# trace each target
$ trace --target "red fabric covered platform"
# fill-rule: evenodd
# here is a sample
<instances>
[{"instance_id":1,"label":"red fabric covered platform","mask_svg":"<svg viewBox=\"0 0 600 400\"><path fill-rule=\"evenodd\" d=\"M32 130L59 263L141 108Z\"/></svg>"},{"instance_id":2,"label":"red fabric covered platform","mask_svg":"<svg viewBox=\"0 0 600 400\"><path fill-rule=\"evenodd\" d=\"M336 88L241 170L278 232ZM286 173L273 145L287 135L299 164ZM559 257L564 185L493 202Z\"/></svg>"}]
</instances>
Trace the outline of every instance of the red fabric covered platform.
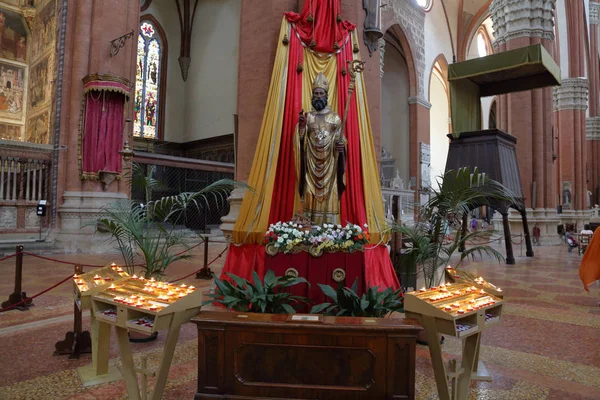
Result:
<instances>
[{"instance_id":1,"label":"red fabric covered platform","mask_svg":"<svg viewBox=\"0 0 600 400\"><path fill-rule=\"evenodd\" d=\"M359 290L361 294L368 287L378 286L381 290L390 287L395 290L401 287L395 273L386 247L382 245L367 247L364 252L346 253L325 253L320 257L313 257L306 253L290 254L281 253L273 257L266 255L264 246L255 244L249 244L238 246L232 244L229 249L221 278L226 278L225 273L232 273L248 280L252 280L252 271L256 271L262 279L267 269L273 269L277 276L283 276L288 268L294 268L299 271L299 276L306 278L311 284L311 291L321 292L317 284L328 284L336 288L336 283L332 279L332 273L335 268L343 268L346 272L345 286L351 286L356 278L359 277Z\"/></svg>"}]
</instances>

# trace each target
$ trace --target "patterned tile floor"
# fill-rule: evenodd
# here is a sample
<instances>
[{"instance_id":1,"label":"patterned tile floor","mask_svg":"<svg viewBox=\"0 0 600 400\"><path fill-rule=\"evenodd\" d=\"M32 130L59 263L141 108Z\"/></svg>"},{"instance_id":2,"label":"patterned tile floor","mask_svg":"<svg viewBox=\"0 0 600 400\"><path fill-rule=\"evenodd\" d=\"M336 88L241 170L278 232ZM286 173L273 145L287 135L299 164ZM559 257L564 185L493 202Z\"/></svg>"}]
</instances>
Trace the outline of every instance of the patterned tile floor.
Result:
<instances>
[{"instance_id":1,"label":"patterned tile floor","mask_svg":"<svg viewBox=\"0 0 600 400\"><path fill-rule=\"evenodd\" d=\"M461 268L485 277L504 289L506 302L502 322L484 333L482 339L481 359L494 378L492 382L473 382L470 399L494 400L498 399L517 400L600 399L600 325L599 288L590 295L583 290L577 272L581 258L576 252L568 253L564 247L535 247L535 258L517 257L517 264L512 266L500 265L487 259L465 262ZM29 312L11 311L0 314L0 399L45 399L110 400L127 398L125 384L121 381L84 388L77 375L76 368L91 364L91 355L83 355L79 360L71 361L64 356L52 356L55 342L63 339L66 332L72 328L72 301L71 286L67 283L37 298ZM165 392L164 399L192 399L196 388L196 333L193 324L186 324L182 329ZM47 288L70 274L73 267L25 256L23 288L30 295ZM427 347L420 345L417 350L417 399L438 399ZM165 335L160 335L155 343L133 345L136 363L145 354L151 369L157 367ZM4 301L13 290L14 260L0 262L0 300ZM202 250L196 249L192 260L176 263L169 271L171 277L179 277L198 269L202 260ZM117 259L116 255L80 255L50 256L64 261L97 264L103 264ZM460 341L447 337L443 349L447 359L459 357L461 350ZM111 362L120 367L117 345L113 339L110 350ZM209 260L215 257L225 248L223 243L210 245ZM224 257L212 265L215 272L221 268ZM84 329L88 329L90 319L84 315ZM195 285L209 285L206 281L193 280Z\"/></svg>"}]
</instances>

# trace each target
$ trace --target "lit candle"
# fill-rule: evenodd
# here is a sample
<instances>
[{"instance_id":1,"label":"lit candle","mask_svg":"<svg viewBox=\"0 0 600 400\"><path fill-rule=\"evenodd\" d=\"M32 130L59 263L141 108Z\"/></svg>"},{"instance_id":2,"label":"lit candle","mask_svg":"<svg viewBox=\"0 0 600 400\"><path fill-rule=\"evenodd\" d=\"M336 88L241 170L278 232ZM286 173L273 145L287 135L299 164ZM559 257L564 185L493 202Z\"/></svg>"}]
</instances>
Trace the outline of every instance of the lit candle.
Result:
<instances>
[{"instance_id":1,"label":"lit candle","mask_svg":"<svg viewBox=\"0 0 600 400\"><path fill-rule=\"evenodd\" d=\"M420 289L420 292L425 292L426 290L426 288L424 287Z\"/></svg>"},{"instance_id":2,"label":"lit candle","mask_svg":"<svg viewBox=\"0 0 600 400\"><path fill-rule=\"evenodd\" d=\"M142 307L143 305L143 303L139 302L135 304L137 308L138 307Z\"/></svg>"},{"instance_id":3,"label":"lit candle","mask_svg":"<svg viewBox=\"0 0 600 400\"><path fill-rule=\"evenodd\" d=\"M180 286L181 288L185 288L188 286L185 284L181 284Z\"/></svg>"},{"instance_id":4,"label":"lit candle","mask_svg":"<svg viewBox=\"0 0 600 400\"><path fill-rule=\"evenodd\" d=\"M153 276L150 280L151 282L155 282L155 280Z\"/></svg>"},{"instance_id":5,"label":"lit candle","mask_svg":"<svg viewBox=\"0 0 600 400\"><path fill-rule=\"evenodd\" d=\"M114 284L111 284L109 288L110 289L115 289L116 288Z\"/></svg>"},{"instance_id":6,"label":"lit candle","mask_svg":"<svg viewBox=\"0 0 600 400\"><path fill-rule=\"evenodd\" d=\"M458 314L464 314L464 310L460 309L457 310Z\"/></svg>"},{"instance_id":7,"label":"lit candle","mask_svg":"<svg viewBox=\"0 0 600 400\"><path fill-rule=\"evenodd\" d=\"M137 275L134 274L132 277L132 279L138 279Z\"/></svg>"},{"instance_id":8,"label":"lit candle","mask_svg":"<svg viewBox=\"0 0 600 400\"><path fill-rule=\"evenodd\" d=\"M148 308L152 311L156 311L157 310L157 306L153 305Z\"/></svg>"},{"instance_id":9,"label":"lit candle","mask_svg":"<svg viewBox=\"0 0 600 400\"><path fill-rule=\"evenodd\" d=\"M446 268L446 269L451 270L452 268L449 264Z\"/></svg>"},{"instance_id":10,"label":"lit candle","mask_svg":"<svg viewBox=\"0 0 600 400\"><path fill-rule=\"evenodd\" d=\"M437 287L433 286L429 289L432 291L438 290L437 289Z\"/></svg>"},{"instance_id":11,"label":"lit candle","mask_svg":"<svg viewBox=\"0 0 600 400\"><path fill-rule=\"evenodd\" d=\"M498 287L497 290L498 292L502 292L502 289Z\"/></svg>"},{"instance_id":12,"label":"lit candle","mask_svg":"<svg viewBox=\"0 0 600 400\"><path fill-rule=\"evenodd\" d=\"M448 311L452 310L452 307L448 306L447 305L444 309Z\"/></svg>"},{"instance_id":13,"label":"lit candle","mask_svg":"<svg viewBox=\"0 0 600 400\"><path fill-rule=\"evenodd\" d=\"M193 286L189 286L188 289L189 290L193 291L194 289L195 291L195 287Z\"/></svg>"},{"instance_id":14,"label":"lit candle","mask_svg":"<svg viewBox=\"0 0 600 400\"><path fill-rule=\"evenodd\" d=\"M457 302L456 301L453 305L453 307L458 307L461 305Z\"/></svg>"},{"instance_id":15,"label":"lit candle","mask_svg":"<svg viewBox=\"0 0 600 400\"><path fill-rule=\"evenodd\" d=\"M475 309L471 306L468 306L467 309L467 311L472 311Z\"/></svg>"},{"instance_id":16,"label":"lit candle","mask_svg":"<svg viewBox=\"0 0 600 400\"><path fill-rule=\"evenodd\" d=\"M479 293L482 294L486 294L486 293L482 288Z\"/></svg>"},{"instance_id":17,"label":"lit candle","mask_svg":"<svg viewBox=\"0 0 600 400\"><path fill-rule=\"evenodd\" d=\"M95 280L99 280L102 278L98 275L95 275L93 279Z\"/></svg>"},{"instance_id":18,"label":"lit candle","mask_svg":"<svg viewBox=\"0 0 600 400\"><path fill-rule=\"evenodd\" d=\"M182 298L185 297L185 294L181 293L178 295L178 298Z\"/></svg>"}]
</instances>

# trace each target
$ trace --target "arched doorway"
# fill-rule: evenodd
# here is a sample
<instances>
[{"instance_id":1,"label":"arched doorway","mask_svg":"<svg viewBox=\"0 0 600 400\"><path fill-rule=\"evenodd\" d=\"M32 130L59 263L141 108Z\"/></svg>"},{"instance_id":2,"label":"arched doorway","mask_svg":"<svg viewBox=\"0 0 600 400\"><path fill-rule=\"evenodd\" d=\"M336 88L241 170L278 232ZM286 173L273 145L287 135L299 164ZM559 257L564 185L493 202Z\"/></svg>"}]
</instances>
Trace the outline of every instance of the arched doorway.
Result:
<instances>
[{"instance_id":1,"label":"arched doorway","mask_svg":"<svg viewBox=\"0 0 600 400\"><path fill-rule=\"evenodd\" d=\"M430 170L431 182L434 188L437 179L444 174L449 145L449 140L446 136L450 131L449 98L447 72L448 67L445 59L442 54L436 60L431 70L429 89L429 102L431 103L430 118L430 137L431 155Z\"/></svg>"},{"instance_id":2,"label":"arched doorway","mask_svg":"<svg viewBox=\"0 0 600 400\"><path fill-rule=\"evenodd\" d=\"M381 169L384 187L398 173L407 187L410 177L410 112L408 99L411 95L411 84L409 63L410 59L407 55L406 50L401 41L401 32L399 27L395 25L388 30L384 36L385 45L383 72L381 87L381 144L382 150Z\"/></svg>"}]
</instances>

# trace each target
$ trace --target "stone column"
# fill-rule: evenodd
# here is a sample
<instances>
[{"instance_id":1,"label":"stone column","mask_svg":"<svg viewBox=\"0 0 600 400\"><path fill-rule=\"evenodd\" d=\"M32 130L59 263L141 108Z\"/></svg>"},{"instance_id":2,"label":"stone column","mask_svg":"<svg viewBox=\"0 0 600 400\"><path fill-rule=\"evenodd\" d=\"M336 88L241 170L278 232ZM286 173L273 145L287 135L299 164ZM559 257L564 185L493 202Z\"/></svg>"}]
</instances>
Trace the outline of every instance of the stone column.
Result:
<instances>
[{"instance_id":1,"label":"stone column","mask_svg":"<svg viewBox=\"0 0 600 400\"><path fill-rule=\"evenodd\" d=\"M586 138L588 147L591 151L592 157L588 162L590 168L592 172L590 178L590 182L588 182L588 188L592 193L592 207L596 204L600 204L600 117L597 116L588 118L586 124Z\"/></svg>"},{"instance_id":2,"label":"stone column","mask_svg":"<svg viewBox=\"0 0 600 400\"><path fill-rule=\"evenodd\" d=\"M600 116L600 73L598 44L599 38L600 10L600 2L591 0L589 4L589 34L590 32L588 73L589 81L589 118L587 124L587 142L586 144L589 175L588 190L592 192L592 206L600 203L600 139L597 135L597 129L598 123L596 117Z\"/></svg>"},{"instance_id":3,"label":"stone column","mask_svg":"<svg viewBox=\"0 0 600 400\"><path fill-rule=\"evenodd\" d=\"M135 34L138 30L139 18L139 2L125 2L118 0L110 0L99 2L91 0L67 0L66 35L64 56L63 89L61 112L61 129L60 144L68 148L60 154L58 177L58 220L60 229L57 238L57 245L64 247L68 251L76 251L84 247L88 251L106 251L98 247L99 241L92 238L96 228L91 223L98 217L101 207L115 200L127 198L129 193L128 185L122 181L114 181L104 192L99 182L83 181L79 178L78 151L78 143L80 135L80 119L83 96L83 87L82 78L91 73L109 73L126 78L133 83L135 79L135 61L137 53L137 40ZM111 57L109 51L109 42L131 31L134 31L134 36L125 41L125 45L116 56ZM125 108L128 115L132 114L132 101ZM125 132L125 136L130 136L132 132Z\"/></svg>"},{"instance_id":4,"label":"stone column","mask_svg":"<svg viewBox=\"0 0 600 400\"><path fill-rule=\"evenodd\" d=\"M409 188L415 191L415 202L421 204L425 203L428 188L424 187L421 171L421 147L420 143L430 144L430 110L432 105L428 102L418 97L409 97L409 110L410 152L411 156L409 169L410 177L415 177L416 181L416 186Z\"/></svg>"},{"instance_id":5,"label":"stone column","mask_svg":"<svg viewBox=\"0 0 600 400\"><path fill-rule=\"evenodd\" d=\"M561 221L572 223L576 223L581 219L583 211L587 206L586 162L588 153L585 149L585 132L586 126L585 116L588 100L588 81L584 78L568 78L562 80L562 86L554 88L554 108L557 113L558 127L558 171L561 197L563 194L565 182L571 182L572 197L570 210L563 203L563 213L561 217ZM562 196L560 202L564 202Z\"/></svg>"},{"instance_id":6,"label":"stone column","mask_svg":"<svg viewBox=\"0 0 600 400\"><path fill-rule=\"evenodd\" d=\"M528 91L499 96L498 107L498 127L502 130L517 137L516 151L519 165L522 188L525 198L525 203L532 227L537 226L541 229L541 243L548 244L556 237L556 225L558 221L553 176L552 151L552 92L550 87ZM555 0L541 0L534 2L518 2L511 0L493 0L490 9L495 38L494 46L497 51L506 51L541 43L550 54L553 38L553 16ZM522 220L519 213L511 211L510 218L510 231L516 234L522 233Z\"/></svg>"}]
</instances>

